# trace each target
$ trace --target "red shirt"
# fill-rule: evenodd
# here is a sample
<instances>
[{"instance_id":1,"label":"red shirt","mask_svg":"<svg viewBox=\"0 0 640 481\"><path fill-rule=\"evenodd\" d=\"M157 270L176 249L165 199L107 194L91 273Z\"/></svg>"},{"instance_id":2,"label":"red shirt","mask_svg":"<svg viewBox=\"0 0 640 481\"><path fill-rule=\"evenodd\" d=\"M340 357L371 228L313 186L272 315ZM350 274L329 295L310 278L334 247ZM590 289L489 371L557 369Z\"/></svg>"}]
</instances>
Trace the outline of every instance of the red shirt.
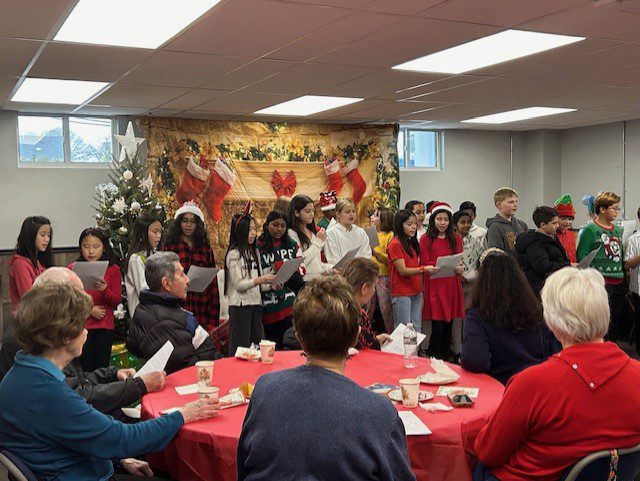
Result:
<instances>
[{"instance_id":1,"label":"red shirt","mask_svg":"<svg viewBox=\"0 0 640 481\"><path fill-rule=\"evenodd\" d=\"M571 263L577 263L576 247L575 238L573 231L567 229L562 232L558 231L556 235L560 243L564 249Z\"/></svg>"},{"instance_id":2,"label":"red shirt","mask_svg":"<svg viewBox=\"0 0 640 481\"><path fill-rule=\"evenodd\" d=\"M96 289L86 289L93 286L85 286L85 290L92 298L95 306L100 306L105 308L105 316L101 319L97 319L90 315L87 319L86 329L103 329L114 330L114 311L122 301L122 278L120 269L117 265L113 264L106 269L104 277L107 286L105 290L101 292ZM75 263L71 263L67 267L72 270Z\"/></svg>"},{"instance_id":3,"label":"red shirt","mask_svg":"<svg viewBox=\"0 0 640 481\"><path fill-rule=\"evenodd\" d=\"M612 342L579 344L566 348L543 363L529 368L511 378L506 388L501 404L477 437L475 446L479 459L492 470L493 475L502 481L559 481L569 467L583 457L595 451L630 447L640 443L640 417L637 412L640 401L640 362L633 360Z\"/></svg>"},{"instance_id":4,"label":"red shirt","mask_svg":"<svg viewBox=\"0 0 640 481\"><path fill-rule=\"evenodd\" d=\"M419 255L412 251L411 255L407 253L398 238L394 237L389 244L387 248L388 262L390 273L391 295L396 297L403 296L412 296L420 294L422 290L422 275L420 274L404 277L400 275L395 266L394 260L400 259L404 259L406 267L420 267L420 262Z\"/></svg>"},{"instance_id":5,"label":"red shirt","mask_svg":"<svg viewBox=\"0 0 640 481\"><path fill-rule=\"evenodd\" d=\"M20 301L22 297L31 287L37 276L47 269L38 261L36 267L32 264L31 260L16 253L9 261L9 290L11 301L11 310L12 314L16 313Z\"/></svg>"}]
</instances>

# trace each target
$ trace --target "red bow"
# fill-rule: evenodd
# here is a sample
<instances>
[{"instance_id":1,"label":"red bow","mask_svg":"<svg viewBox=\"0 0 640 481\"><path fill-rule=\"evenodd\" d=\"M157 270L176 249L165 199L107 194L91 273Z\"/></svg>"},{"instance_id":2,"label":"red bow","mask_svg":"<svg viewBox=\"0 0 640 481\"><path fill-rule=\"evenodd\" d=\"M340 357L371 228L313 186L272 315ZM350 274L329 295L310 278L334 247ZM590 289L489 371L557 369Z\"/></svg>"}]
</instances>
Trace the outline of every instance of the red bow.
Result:
<instances>
[{"instance_id":1,"label":"red bow","mask_svg":"<svg viewBox=\"0 0 640 481\"><path fill-rule=\"evenodd\" d=\"M289 171L284 179L282 177L280 173L275 169L272 176L271 183L272 187L277 197L284 196L292 197L296 189L297 185L297 180L294 171Z\"/></svg>"}]
</instances>

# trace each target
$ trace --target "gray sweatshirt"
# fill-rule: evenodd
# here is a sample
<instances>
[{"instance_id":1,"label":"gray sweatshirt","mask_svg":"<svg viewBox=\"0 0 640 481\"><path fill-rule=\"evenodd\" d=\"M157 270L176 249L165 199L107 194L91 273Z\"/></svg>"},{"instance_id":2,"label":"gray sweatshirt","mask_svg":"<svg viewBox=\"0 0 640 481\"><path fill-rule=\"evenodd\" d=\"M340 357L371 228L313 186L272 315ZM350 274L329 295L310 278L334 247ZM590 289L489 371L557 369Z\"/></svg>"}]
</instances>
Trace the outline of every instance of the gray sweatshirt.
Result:
<instances>
[{"instance_id":1,"label":"gray sweatshirt","mask_svg":"<svg viewBox=\"0 0 640 481\"><path fill-rule=\"evenodd\" d=\"M527 224L513 216L511 221L507 221L498 214L493 217L486 220L486 226L488 230L485 239L485 248L495 247L501 249L510 254L515 255L515 243L518 235L528 230Z\"/></svg>"}]
</instances>

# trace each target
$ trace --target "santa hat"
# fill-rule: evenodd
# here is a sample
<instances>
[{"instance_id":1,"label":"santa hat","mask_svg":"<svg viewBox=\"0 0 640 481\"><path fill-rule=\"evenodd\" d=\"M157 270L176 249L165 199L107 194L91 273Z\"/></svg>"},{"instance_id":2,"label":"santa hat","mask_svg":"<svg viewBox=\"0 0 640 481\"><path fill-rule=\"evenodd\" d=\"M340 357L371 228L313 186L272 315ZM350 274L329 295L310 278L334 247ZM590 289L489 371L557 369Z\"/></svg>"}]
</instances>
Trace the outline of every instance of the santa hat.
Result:
<instances>
[{"instance_id":1,"label":"santa hat","mask_svg":"<svg viewBox=\"0 0 640 481\"><path fill-rule=\"evenodd\" d=\"M202 211L192 199L182 204L179 209L178 208L174 215L174 220L178 218L182 214L188 213L192 213L199 218L204 222L204 215Z\"/></svg>"},{"instance_id":2,"label":"santa hat","mask_svg":"<svg viewBox=\"0 0 640 481\"><path fill-rule=\"evenodd\" d=\"M337 193L334 191L328 191L326 192L321 192L319 195L319 201L322 211L334 210L337 202Z\"/></svg>"},{"instance_id":3,"label":"santa hat","mask_svg":"<svg viewBox=\"0 0 640 481\"><path fill-rule=\"evenodd\" d=\"M554 206L560 217L566 217L575 218L575 211L570 194L564 194L555 201Z\"/></svg>"},{"instance_id":4,"label":"santa hat","mask_svg":"<svg viewBox=\"0 0 640 481\"><path fill-rule=\"evenodd\" d=\"M436 211L446 211L453 215L453 211L449 204L448 204L444 202L440 202L436 201L431 205L430 210L430 215L432 216L434 215Z\"/></svg>"}]
</instances>

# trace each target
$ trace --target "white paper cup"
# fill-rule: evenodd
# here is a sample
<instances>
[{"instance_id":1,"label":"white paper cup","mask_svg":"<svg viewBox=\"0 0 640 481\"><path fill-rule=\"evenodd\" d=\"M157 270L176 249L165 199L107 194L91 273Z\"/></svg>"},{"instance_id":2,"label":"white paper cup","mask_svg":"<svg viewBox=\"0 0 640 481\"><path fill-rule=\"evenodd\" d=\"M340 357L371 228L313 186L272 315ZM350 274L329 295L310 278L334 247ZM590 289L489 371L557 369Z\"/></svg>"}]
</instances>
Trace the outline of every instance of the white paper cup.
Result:
<instances>
[{"instance_id":1,"label":"white paper cup","mask_svg":"<svg viewBox=\"0 0 640 481\"><path fill-rule=\"evenodd\" d=\"M275 349L276 343L272 341L266 340L262 340L259 345L260 346L261 360L263 364L274 364Z\"/></svg>"},{"instance_id":2,"label":"white paper cup","mask_svg":"<svg viewBox=\"0 0 640 481\"><path fill-rule=\"evenodd\" d=\"M194 365L196 366L197 378L198 388L207 387L212 386L212 381L214 361L199 361Z\"/></svg>"},{"instance_id":3,"label":"white paper cup","mask_svg":"<svg viewBox=\"0 0 640 481\"><path fill-rule=\"evenodd\" d=\"M198 395L199 399L205 399L212 398L218 400L219 392L219 387L211 386L207 386L205 387L199 387L198 391Z\"/></svg>"},{"instance_id":4,"label":"white paper cup","mask_svg":"<svg viewBox=\"0 0 640 481\"><path fill-rule=\"evenodd\" d=\"M399 382L402 395L402 403L404 407L410 408L414 408L418 406L419 394L420 382L416 379L410 378L405 379L401 379Z\"/></svg>"}]
</instances>

